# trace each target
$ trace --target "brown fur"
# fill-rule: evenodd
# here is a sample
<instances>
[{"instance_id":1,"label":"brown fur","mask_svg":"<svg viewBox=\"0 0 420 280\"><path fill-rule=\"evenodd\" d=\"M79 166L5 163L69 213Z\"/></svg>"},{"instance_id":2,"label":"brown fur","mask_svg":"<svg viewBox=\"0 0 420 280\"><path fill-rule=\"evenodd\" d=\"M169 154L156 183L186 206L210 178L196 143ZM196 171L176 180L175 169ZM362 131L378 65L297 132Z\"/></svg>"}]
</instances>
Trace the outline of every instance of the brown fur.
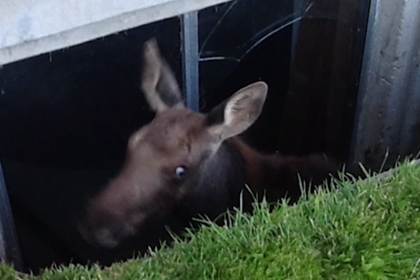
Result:
<instances>
[{"instance_id":1,"label":"brown fur","mask_svg":"<svg viewBox=\"0 0 420 280\"><path fill-rule=\"evenodd\" d=\"M126 161L119 175L110 182L89 204L84 222L80 226L80 230L87 240L105 247L114 247L129 236L136 235L151 236L157 239L152 242L146 238L142 239L146 246L162 238L150 230L150 224L161 222L161 230L167 226L180 231L191 224L194 217L205 215L212 219L216 218L227 210L239 206L241 193L245 194L244 209L249 211L252 201L246 185L259 197L265 196L270 202L285 198L295 201L301 196L298 175L305 181L318 185L338 168L320 154L302 158L260 154L236 137L251 126L259 116L266 98L268 87L264 82L254 83L238 91L227 100L206 114L195 113L185 107L175 79L164 59L160 56L156 42L151 41L145 44L145 54L142 88L150 105L157 113L152 122L136 131L128 140Z\"/></svg>"},{"instance_id":2,"label":"brown fur","mask_svg":"<svg viewBox=\"0 0 420 280\"><path fill-rule=\"evenodd\" d=\"M312 185L308 191L312 191L314 187L321 185L324 181L332 176L336 175L340 167L338 163L322 154L313 154L305 157L285 156L275 154L265 155L257 152L242 141L237 137L231 140L238 149L245 162L244 167L246 171L246 183L256 194L265 195L268 201L277 201L288 197L292 203L301 196L299 177L304 183Z\"/></svg>"}]
</instances>

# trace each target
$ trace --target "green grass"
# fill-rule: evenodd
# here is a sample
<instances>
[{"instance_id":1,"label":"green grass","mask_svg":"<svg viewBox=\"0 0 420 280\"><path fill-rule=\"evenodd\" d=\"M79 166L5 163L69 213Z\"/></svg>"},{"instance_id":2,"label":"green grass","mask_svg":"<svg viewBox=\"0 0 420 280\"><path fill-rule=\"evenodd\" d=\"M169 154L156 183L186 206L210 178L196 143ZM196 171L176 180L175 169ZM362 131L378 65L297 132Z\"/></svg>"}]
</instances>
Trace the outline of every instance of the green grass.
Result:
<instances>
[{"instance_id":1,"label":"green grass","mask_svg":"<svg viewBox=\"0 0 420 280\"><path fill-rule=\"evenodd\" d=\"M198 233L189 235L188 241L179 241L171 248L166 247L142 259L134 259L124 263L115 264L111 267L103 270L95 266L89 269L75 265L47 270L39 277L17 275L10 267L0 266L0 279L171 279L341 279L420 279L420 168L406 162L393 174L381 182L373 178L356 182L356 187L352 188L352 182L336 182L337 187L342 191L321 192L303 199L295 206L278 205L274 211L270 213L266 202L255 208L254 216L233 212L228 220L229 226L219 227L208 222Z\"/></svg>"}]
</instances>

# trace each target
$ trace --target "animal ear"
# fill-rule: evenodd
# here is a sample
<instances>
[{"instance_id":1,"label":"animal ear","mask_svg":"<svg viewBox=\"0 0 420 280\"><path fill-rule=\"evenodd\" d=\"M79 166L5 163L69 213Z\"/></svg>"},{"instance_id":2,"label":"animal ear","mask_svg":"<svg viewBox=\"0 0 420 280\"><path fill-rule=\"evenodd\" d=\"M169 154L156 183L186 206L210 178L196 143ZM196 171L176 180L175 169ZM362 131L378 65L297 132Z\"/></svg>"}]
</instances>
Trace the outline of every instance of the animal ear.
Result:
<instances>
[{"instance_id":1,"label":"animal ear","mask_svg":"<svg viewBox=\"0 0 420 280\"><path fill-rule=\"evenodd\" d=\"M141 88L144 93L149 106L156 112L160 112L172 108L182 108L184 105L181 93L178 84L174 75L164 58L161 55L157 43L155 39L151 39L144 44L143 53L143 60L144 62L142 74Z\"/></svg>"},{"instance_id":2,"label":"animal ear","mask_svg":"<svg viewBox=\"0 0 420 280\"><path fill-rule=\"evenodd\" d=\"M261 112L267 95L268 87L266 83L262 82L257 82L239 90L227 100L216 107L206 116L206 123L209 133L216 137L217 141L222 141L226 139L237 135L243 132L251 126L258 118Z\"/></svg>"}]
</instances>

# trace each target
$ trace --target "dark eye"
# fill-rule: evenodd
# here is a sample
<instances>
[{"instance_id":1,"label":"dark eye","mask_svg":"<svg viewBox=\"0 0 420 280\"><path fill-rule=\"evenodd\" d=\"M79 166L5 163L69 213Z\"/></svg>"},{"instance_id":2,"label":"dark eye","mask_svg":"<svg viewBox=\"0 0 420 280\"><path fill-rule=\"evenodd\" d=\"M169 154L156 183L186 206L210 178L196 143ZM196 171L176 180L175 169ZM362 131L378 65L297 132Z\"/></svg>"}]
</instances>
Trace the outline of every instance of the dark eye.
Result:
<instances>
[{"instance_id":1,"label":"dark eye","mask_svg":"<svg viewBox=\"0 0 420 280\"><path fill-rule=\"evenodd\" d=\"M176 176L180 179L184 178L186 174L186 167L184 166L178 166L175 170L175 172Z\"/></svg>"}]
</instances>

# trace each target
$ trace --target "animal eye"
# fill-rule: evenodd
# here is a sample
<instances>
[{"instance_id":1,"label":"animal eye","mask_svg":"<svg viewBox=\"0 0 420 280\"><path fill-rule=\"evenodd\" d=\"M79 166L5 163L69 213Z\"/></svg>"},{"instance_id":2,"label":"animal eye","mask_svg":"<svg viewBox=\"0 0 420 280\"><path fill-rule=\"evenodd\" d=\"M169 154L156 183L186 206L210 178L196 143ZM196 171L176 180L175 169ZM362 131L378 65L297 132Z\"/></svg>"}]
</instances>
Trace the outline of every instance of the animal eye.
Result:
<instances>
[{"instance_id":1,"label":"animal eye","mask_svg":"<svg viewBox=\"0 0 420 280\"><path fill-rule=\"evenodd\" d=\"M186 174L186 167L184 166L178 166L175 170L175 172L176 176L180 179L184 178L184 177Z\"/></svg>"}]
</instances>

